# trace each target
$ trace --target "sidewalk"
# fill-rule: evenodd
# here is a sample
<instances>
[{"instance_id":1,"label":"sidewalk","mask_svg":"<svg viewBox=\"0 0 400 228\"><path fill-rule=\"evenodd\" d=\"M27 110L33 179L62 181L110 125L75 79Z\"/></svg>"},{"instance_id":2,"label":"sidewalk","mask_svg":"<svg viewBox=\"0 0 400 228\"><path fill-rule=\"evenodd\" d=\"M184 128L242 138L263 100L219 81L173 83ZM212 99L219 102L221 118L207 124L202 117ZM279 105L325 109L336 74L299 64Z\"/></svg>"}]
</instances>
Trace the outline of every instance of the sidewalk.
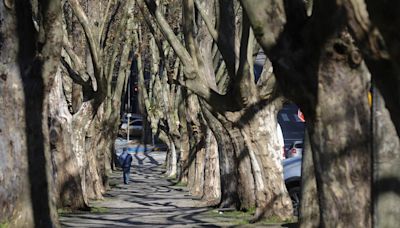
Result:
<instances>
[{"instance_id":1,"label":"sidewalk","mask_svg":"<svg viewBox=\"0 0 400 228\"><path fill-rule=\"evenodd\" d=\"M239 224L237 218L228 218L220 217L218 213L213 209L195 206L199 201L192 200L185 188L177 186L162 176L163 170L163 164L166 153L161 151L149 152L140 151L132 153L133 157L133 162L130 185L124 185L122 182L122 173L118 171L113 173L110 180L111 188L106 194L104 201L99 201L91 202L90 205L95 212L78 212L62 214L59 219L63 227L233 227ZM258 225L238 225L241 227L266 227Z\"/></svg>"}]
</instances>

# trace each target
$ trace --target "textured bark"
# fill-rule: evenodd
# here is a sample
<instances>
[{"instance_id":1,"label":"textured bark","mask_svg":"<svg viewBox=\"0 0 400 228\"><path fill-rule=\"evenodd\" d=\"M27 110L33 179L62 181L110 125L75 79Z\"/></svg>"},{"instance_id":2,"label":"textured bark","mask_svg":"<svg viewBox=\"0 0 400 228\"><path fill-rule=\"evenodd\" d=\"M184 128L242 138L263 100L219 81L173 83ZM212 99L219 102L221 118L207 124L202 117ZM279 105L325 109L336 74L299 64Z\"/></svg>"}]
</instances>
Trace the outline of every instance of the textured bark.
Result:
<instances>
[{"instance_id":1,"label":"textured bark","mask_svg":"<svg viewBox=\"0 0 400 228\"><path fill-rule=\"evenodd\" d=\"M205 155L206 151L205 144L205 140L204 138L198 142L198 145L204 145L198 149L195 153L196 153L196 157L194 161L194 167L192 175L194 176L193 182L194 180L194 182L192 186L191 193L194 196L198 197L202 197L203 195L204 186L205 172Z\"/></svg>"},{"instance_id":2,"label":"textured bark","mask_svg":"<svg viewBox=\"0 0 400 228\"><path fill-rule=\"evenodd\" d=\"M77 165L76 165L78 161L75 152L73 154L71 136L73 134L71 126L72 116L69 111L67 103L65 99L62 87L61 72L57 72L50 95L50 119L51 123L50 128L50 138L52 157L52 161L54 169L53 177L54 177L56 184L56 190L58 197L58 206L61 207L67 206L73 208L79 208L86 207L83 190L81 184L81 178Z\"/></svg>"},{"instance_id":3,"label":"textured bark","mask_svg":"<svg viewBox=\"0 0 400 228\"><path fill-rule=\"evenodd\" d=\"M372 197L373 197L374 227L395 227L399 222L400 205L399 207L400 196L398 188L400 180L398 176L400 164L400 154L399 156L400 145L399 138L396 133L396 130L392 121L388 110L385 106L385 103L379 91L375 87L373 97L373 168L374 172L373 176Z\"/></svg>"},{"instance_id":4,"label":"textured bark","mask_svg":"<svg viewBox=\"0 0 400 228\"><path fill-rule=\"evenodd\" d=\"M95 118L92 123L86 134L85 141L85 148L87 159L87 165L85 168L86 179L85 182L88 187L86 191L88 198L91 199L99 200L103 199L102 194L105 193L105 188L103 178L105 175L105 168L104 155L110 146L106 144L112 142L112 136L116 133L109 131L108 137L104 137L103 130L109 130L106 126L101 125L101 121L102 114L98 113L103 109L100 107Z\"/></svg>"},{"instance_id":5,"label":"textured bark","mask_svg":"<svg viewBox=\"0 0 400 228\"><path fill-rule=\"evenodd\" d=\"M176 178L177 172L177 153L175 144L172 138L170 137L168 137L168 145L169 149L167 155L168 157L166 161L167 169L166 176L172 178Z\"/></svg>"},{"instance_id":6,"label":"textured bark","mask_svg":"<svg viewBox=\"0 0 400 228\"><path fill-rule=\"evenodd\" d=\"M278 217L282 220L289 219L292 215L292 211L291 202L284 184L282 171L281 158L280 160L281 148L277 136L277 112L281 109L284 99L278 98L266 106L256 107L258 111L257 116L251 117L244 115L241 120L243 124L242 130L247 148L252 158L252 170L255 184L256 200L256 212L253 219L255 221L261 218L267 217ZM247 114L252 116L254 112L250 109Z\"/></svg>"},{"instance_id":7,"label":"textured bark","mask_svg":"<svg viewBox=\"0 0 400 228\"><path fill-rule=\"evenodd\" d=\"M19 2L5 1L0 4L0 70L1 80L0 85L1 123L0 156L2 157L0 165L0 204L2 208L0 215L0 223L12 227L58 227L57 214L55 206L54 184L51 180L51 173L48 122L48 95L57 67L58 59L61 54L61 42L62 38L60 13L62 5L57 1L39 1L40 7L28 1ZM40 18L39 25L40 30L35 28L33 18Z\"/></svg>"},{"instance_id":8,"label":"textured bark","mask_svg":"<svg viewBox=\"0 0 400 228\"><path fill-rule=\"evenodd\" d=\"M238 175L238 185L237 187L239 196L240 204L240 209L247 209L254 208L256 204L255 191L255 186L254 179L252 171L249 151L245 144L245 140L239 128L233 126L231 122L224 122L223 125L227 129L231 144L232 144L236 158Z\"/></svg>"},{"instance_id":9,"label":"textured bark","mask_svg":"<svg viewBox=\"0 0 400 228\"><path fill-rule=\"evenodd\" d=\"M263 170L255 164L260 162L253 159L254 168L259 170L253 173L250 152L273 156L264 160L274 160L275 153L269 147L267 154L264 148L253 146L251 141L258 140L250 136L250 132L255 131L254 136L259 132L259 126L255 124L240 123L239 119L246 112L258 112L258 103L269 96L260 97L258 93L259 87L255 85L253 68L254 40L246 15L241 13L236 14L234 3L230 1L219 1L220 8L213 9L214 4L205 4L204 9L200 4L196 4L205 22L195 20L193 0L183 0L183 28L185 47L180 41L164 16L162 11L153 0L138 0L142 13L146 17L145 4L155 20L160 30L179 58L183 66L184 76L173 81L185 87L201 99L208 110L207 125L209 125L218 141L220 160L222 201L220 206L247 209L254 207L256 202L254 173L258 175L258 180ZM284 212L286 208L278 206L272 209L271 215L278 214L280 218L287 218L290 211L290 203L282 178L281 170L273 170L273 175L279 183L279 187L275 188L279 193L266 193L261 185L257 189L265 195L282 195L282 202L286 202L289 206L288 212ZM227 79L220 92L215 77L214 60L224 61L228 75L222 78ZM189 168L189 189L195 188L191 174L199 174ZM216 25L218 33L210 25L210 19L218 21ZM250 115L245 121L258 122ZM192 110L188 107L188 113L196 114L199 110ZM188 118L192 126L199 125L192 121L196 118ZM212 49L214 44L218 46L219 54ZM257 218L269 213L259 211ZM260 207L267 207L266 203L259 202ZM191 140L191 146L196 145L195 141ZM269 166L272 170L278 166ZM238 27L243 24L241 32ZM221 64L216 63L216 68ZM220 53L222 57L218 59ZM191 160L189 155L189 165ZM193 131L190 135L197 132Z\"/></svg>"},{"instance_id":10,"label":"textured bark","mask_svg":"<svg viewBox=\"0 0 400 228\"><path fill-rule=\"evenodd\" d=\"M374 96L374 100L379 101L375 105L373 115L374 127L373 146L374 152L373 160L374 166L374 183L373 188L374 212L374 220L373 225L379 227L387 227L394 226L400 222L399 216L394 216L395 213L399 211L400 199L396 191L394 186L398 186L400 177L397 167L399 162L399 155L393 151L398 151L398 141L400 129L400 114L399 85L400 65L399 56L400 52L399 33L398 28L400 24L400 18L397 14L400 8L399 1L383 1L385 2L371 0L363 1L354 1L345 2L346 11L349 21L348 23L351 31L360 47L368 67L371 72L374 83L382 95L384 102L380 97L378 92ZM390 112L390 120L388 119L387 110ZM393 124L396 131L394 136L393 128ZM388 208L391 208L389 213Z\"/></svg>"},{"instance_id":11,"label":"textured bark","mask_svg":"<svg viewBox=\"0 0 400 228\"><path fill-rule=\"evenodd\" d=\"M319 205L317 189L315 175L314 171L315 169L313 162L312 154L309 136L306 130L305 135L303 153L302 152L301 189L302 189L299 215L300 223L300 227L318 227L320 223Z\"/></svg>"},{"instance_id":12,"label":"textured bark","mask_svg":"<svg viewBox=\"0 0 400 228\"><path fill-rule=\"evenodd\" d=\"M310 133L310 140L312 148L314 164L316 168L316 174L317 186L320 200L319 204L321 212L321 225L328 227L371 227L371 167L370 126L370 112L367 99L368 85L368 72L364 64L353 64L348 56L354 51L358 50L353 46L353 41L348 33L342 32L331 38L327 43L324 50L321 54L321 63L319 67L318 94L319 101L316 108L316 117L312 124L307 126Z\"/></svg>"},{"instance_id":13,"label":"textured bark","mask_svg":"<svg viewBox=\"0 0 400 228\"><path fill-rule=\"evenodd\" d=\"M217 206L221 199L220 175L219 166L218 146L215 138L210 129L209 131L208 129L206 137L206 159L205 163L204 188L203 193L202 200L205 201L205 205L210 206Z\"/></svg>"},{"instance_id":14,"label":"textured bark","mask_svg":"<svg viewBox=\"0 0 400 228\"><path fill-rule=\"evenodd\" d=\"M18 64L18 43L14 42L18 40L17 19L12 5L8 7L4 4L0 4L0 8L1 12L0 16L2 22L0 26L2 39L0 48L1 74L0 106L1 118L0 152L1 156L0 201L2 209L0 215L0 219L1 223L9 222L14 226L34 226L34 218L31 204L28 172L29 168L27 153L27 140L25 119L27 118L24 111L25 107L25 100L23 90L23 85Z\"/></svg>"},{"instance_id":15,"label":"textured bark","mask_svg":"<svg viewBox=\"0 0 400 228\"><path fill-rule=\"evenodd\" d=\"M203 113L208 125L216 138L218 145L218 152L220 172L221 194L221 201L219 206L222 208L233 208L240 209L240 204L238 190L238 180L237 167L236 156L232 152L234 149L226 130L218 120L204 107L202 107Z\"/></svg>"},{"instance_id":16,"label":"textured bark","mask_svg":"<svg viewBox=\"0 0 400 228\"><path fill-rule=\"evenodd\" d=\"M371 170L371 157L369 143L369 111L367 101L367 82L366 71L361 67L362 59L350 36L344 32L344 11L336 8L335 2L314 2L313 17L308 21L301 1L258 1L258 5L242 0L242 5L249 16L258 41L273 64L275 75L284 95L292 99L299 105L306 117L313 154L319 198L319 205L321 217L321 226L328 227L371 227L371 202L370 198ZM273 3L275 8L270 7Z\"/></svg>"},{"instance_id":17,"label":"textured bark","mask_svg":"<svg viewBox=\"0 0 400 228\"><path fill-rule=\"evenodd\" d=\"M180 172L179 178L180 182L185 183L187 183L188 179L189 154L190 147L189 143L188 126L186 118L186 115L185 102L181 102L179 105L179 109L180 135L180 139L181 141L179 165L180 169L179 174Z\"/></svg>"}]
</instances>

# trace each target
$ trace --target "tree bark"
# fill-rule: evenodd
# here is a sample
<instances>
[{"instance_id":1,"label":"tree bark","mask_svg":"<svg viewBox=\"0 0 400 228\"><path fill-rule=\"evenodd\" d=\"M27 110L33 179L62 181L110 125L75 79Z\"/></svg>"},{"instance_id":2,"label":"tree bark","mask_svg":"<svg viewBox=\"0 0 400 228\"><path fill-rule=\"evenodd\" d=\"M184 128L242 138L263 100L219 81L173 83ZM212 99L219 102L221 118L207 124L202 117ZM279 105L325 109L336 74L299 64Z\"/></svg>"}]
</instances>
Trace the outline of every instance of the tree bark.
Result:
<instances>
[{"instance_id":1,"label":"tree bark","mask_svg":"<svg viewBox=\"0 0 400 228\"><path fill-rule=\"evenodd\" d=\"M301 196L299 216L300 223L300 227L318 227L320 224L320 214L317 189L315 176L314 167L310 142L309 136L307 130L305 133L304 146L302 154L302 159L301 182Z\"/></svg>"},{"instance_id":2,"label":"tree bark","mask_svg":"<svg viewBox=\"0 0 400 228\"><path fill-rule=\"evenodd\" d=\"M367 99L368 85L368 72L363 63L354 64L350 54L358 51L354 46L351 36L346 32L341 32L329 39L321 55L318 77L318 100L315 118L307 127L310 133L310 138L313 154L313 159L316 170L317 187L320 199L319 203L322 226L331 227L371 227L371 170L370 123L370 112Z\"/></svg>"},{"instance_id":3,"label":"tree bark","mask_svg":"<svg viewBox=\"0 0 400 228\"><path fill-rule=\"evenodd\" d=\"M218 147L217 142L213 134L208 128L206 138L206 155L205 168L204 183L204 187L202 199L205 203L206 206L217 206L221 199L220 175L219 168L219 164Z\"/></svg>"},{"instance_id":4,"label":"tree bark","mask_svg":"<svg viewBox=\"0 0 400 228\"><path fill-rule=\"evenodd\" d=\"M394 124L391 120L389 111L386 107L382 96L377 88L373 88L373 120L373 171L374 169L372 190L374 219L373 226L378 227L395 227L399 222L399 218L400 208L399 203L400 199L398 187L400 185L398 176L400 164L400 158L399 154L400 148L400 144Z\"/></svg>"},{"instance_id":5,"label":"tree bark","mask_svg":"<svg viewBox=\"0 0 400 228\"><path fill-rule=\"evenodd\" d=\"M71 136L73 133L72 124L72 116L68 110L68 106L64 97L61 76L62 78L61 72L57 72L50 95L50 116L51 120L50 131L50 141L52 149L52 159L54 171L53 175L56 183L56 187L59 201L58 204L59 207L84 208L88 205L85 203L83 190L81 184L81 177L77 165L78 159L72 148L72 140Z\"/></svg>"},{"instance_id":6,"label":"tree bark","mask_svg":"<svg viewBox=\"0 0 400 228\"><path fill-rule=\"evenodd\" d=\"M281 161L281 148L277 136L277 112L281 109L283 102L283 98L277 98L265 106L256 107L257 112L257 116L252 116L255 112L250 109L247 113L242 116L241 120L243 133L246 147L249 152L252 159L252 170L255 184L256 200L256 212L253 219L255 221L265 217L277 217L283 220L289 219L292 215L292 211L291 202L284 184Z\"/></svg>"},{"instance_id":7,"label":"tree bark","mask_svg":"<svg viewBox=\"0 0 400 228\"><path fill-rule=\"evenodd\" d=\"M0 204L2 208L0 215L0 224L12 227L59 227L55 204L54 185L50 176L53 170L50 164L50 156L48 122L49 91L57 70L58 60L61 54L61 42L62 38L60 13L61 5L59 1L39 1L40 6L29 1L5 1L0 4L0 40L0 112L0 127L1 131L0 140L0 155L3 159L0 163ZM40 21L32 21L40 17ZM38 23L36 28L34 22Z\"/></svg>"}]
</instances>

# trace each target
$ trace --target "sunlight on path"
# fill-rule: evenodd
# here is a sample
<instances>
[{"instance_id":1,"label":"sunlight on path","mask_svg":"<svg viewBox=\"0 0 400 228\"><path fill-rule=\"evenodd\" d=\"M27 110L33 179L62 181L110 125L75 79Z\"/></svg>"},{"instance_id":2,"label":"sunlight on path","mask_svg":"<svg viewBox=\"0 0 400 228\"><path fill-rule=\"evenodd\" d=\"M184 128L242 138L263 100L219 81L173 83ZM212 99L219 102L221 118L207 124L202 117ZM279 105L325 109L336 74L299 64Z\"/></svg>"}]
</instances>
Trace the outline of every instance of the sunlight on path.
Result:
<instances>
[{"instance_id":1,"label":"sunlight on path","mask_svg":"<svg viewBox=\"0 0 400 228\"><path fill-rule=\"evenodd\" d=\"M105 200L93 202L89 205L101 212L79 212L63 214L60 219L62 227L228 227L234 223L229 223L229 219L216 218L212 216L209 208L199 207L195 207L196 201L191 199L184 187L173 186L173 183L162 176L163 170L163 163L165 159L165 152L158 151L150 152L144 152L140 149L137 153L132 151L133 158L133 162L130 185L124 185L122 182L122 175L120 171L112 173L110 183L112 187L105 195Z\"/></svg>"}]
</instances>

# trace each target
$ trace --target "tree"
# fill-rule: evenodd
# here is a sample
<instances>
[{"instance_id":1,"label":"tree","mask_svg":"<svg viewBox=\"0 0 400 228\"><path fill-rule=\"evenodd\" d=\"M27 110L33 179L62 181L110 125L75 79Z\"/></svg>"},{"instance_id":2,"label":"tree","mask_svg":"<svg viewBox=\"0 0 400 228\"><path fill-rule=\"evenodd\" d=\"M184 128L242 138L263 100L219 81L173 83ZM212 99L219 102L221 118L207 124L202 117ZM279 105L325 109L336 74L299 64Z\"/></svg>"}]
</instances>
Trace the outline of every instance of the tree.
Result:
<instances>
[{"instance_id":1,"label":"tree","mask_svg":"<svg viewBox=\"0 0 400 228\"><path fill-rule=\"evenodd\" d=\"M231 1L220 1L217 9L209 11L218 13L216 30L210 22L197 23L194 17L194 1L184 1L183 10L184 19L183 28L186 47L181 44L154 1L145 1L147 8L153 16L165 38L174 50L183 65L184 77L176 82L198 95L213 117L205 119L216 121L206 123L210 128L221 131L214 133L219 145L221 174L222 207L250 208L257 205L255 220L262 217L276 215L283 219L290 217L291 209L290 203L282 177L282 168L279 161L280 150L276 139L276 114L283 100L278 98L276 89L273 85L273 80L267 80L264 76L258 87L254 82L253 69L253 52L257 53L246 14L240 20L242 13L236 15L235 4ZM212 44L219 48L217 56L221 56L228 72L223 77L227 83L222 86L224 93L219 90L214 74L216 70L210 60L214 59L213 55L208 54ZM202 16L203 21L208 21L206 17ZM235 30L240 27L241 34ZM197 7L199 13L203 7ZM272 139L263 141L259 138ZM209 7L214 4L204 4ZM139 0L143 7L144 2ZM265 121L266 117L270 121ZM240 183L237 187L235 183Z\"/></svg>"},{"instance_id":2,"label":"tree","mask_svg":"<svg viewBox=\"0 0 400 228\"><path fill-rule=\"evenodd\" d=\"M83 8L77 0L66 1L64 7L64 29L62 65L56 76L56 82L53 87L51 98L51 128L53 161L55 165L55 171L54 176L56 180L60 206L68 206L74 208L87 208L89 198L101 199L107 185L107 178L111 170L113 142L117 134L119 119L120 99L125 89L130 67L129 54L132 47L132 38L131 33L133 26L131 5L134 1L120 1L96 2L90 1L88 8ZM78 22L82 27L75 26Z\"/></svg>"},{"instance_id":3,"label":"tree","mask_svg":"<svg viewBox=\"0 0 400 228\"><path fill-rule=\"evenodd\" d=\"M303 1L251 1L241 0L242 6L248 14L258 41L272 62L277 80L286 96L297 102L305 113L314 163L321 218L320 222L324 226L372 226L371 197L372 171L371 151L368 145L371 141L369 109L367 103L369 74L363 63L362 52L364 55L366 64L372 72L372 76L380 78L379 74L389 71L391 76L380 82L378 86L385 89L384 93L393 95L396 84L390 82L394 75L394 64L384 56L378 44L380 40L374 28L369 25L365 6L362 1L340 1L314 2L312 13L307 16ZM393 104L397 98L388 98L388 107L393 116L396 111ZM361 50L355 47L355 42L347 31L353 35ZM387 186L394 186L395 182L392 178ZM354 77L354 81L347 83L348 77ZM387 132L386 137L392 137L393 132ZM397 126L397 119L392 117L394 125ZM394 174L393 170L381 167ZM376 209L374 213L381 214ZM336 221L340 216L341 222ZM350 89L352 94L347 94ZM355 190L352 186L358 186Z\"/></svg>"},{"instance_id":4,"label":"tree","mask_svg":"<svg viewBox=\"0 0 400 228\"><path fill-rule=\"evenodd\" d=\"M7 224L11 227L53 227L58 225L53 186L50 175L52 170L50 156L47 118L49 101L49 91L53 83L61 51L62 34L60 29L62 21L60 16L61 6L60 1L5 1L0 5L1 17L0 31L1 79L0 101L1 107L1 118L0 154L1 158L0 202L3 207L0 217L0 224Z\"/></svg>"}]
</instances>

